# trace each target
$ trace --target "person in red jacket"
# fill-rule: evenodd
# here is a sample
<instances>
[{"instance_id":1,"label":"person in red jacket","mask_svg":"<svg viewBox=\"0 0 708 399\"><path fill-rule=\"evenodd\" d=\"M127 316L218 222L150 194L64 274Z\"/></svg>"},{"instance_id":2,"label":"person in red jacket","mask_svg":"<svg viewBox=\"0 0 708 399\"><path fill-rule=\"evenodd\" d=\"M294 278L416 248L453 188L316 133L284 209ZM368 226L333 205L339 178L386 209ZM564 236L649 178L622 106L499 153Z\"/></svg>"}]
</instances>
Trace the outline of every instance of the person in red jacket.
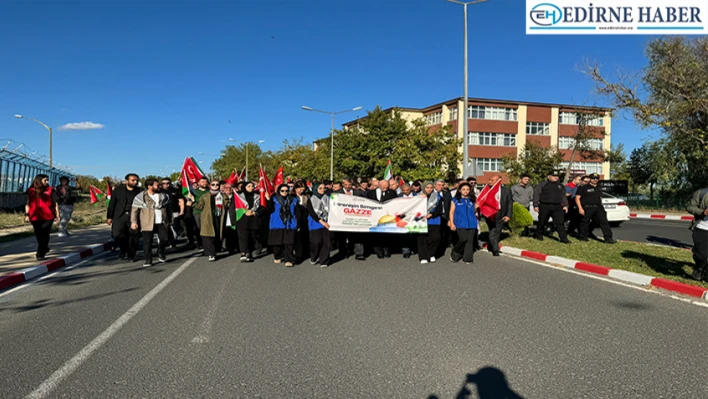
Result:
<instances>
[{"instance_id":1,"label":"person in red jacket","mask_svg":"<svg viewBox=\"0 0 708 399\"><path fill-rule=\"evenodd\" d=\"M46 255L49 251L49 242L52 225L54 221L59 222L59 208L56 193L49 183L49 176L41 174L35 177L31 187L27 190L28 200L25 209L25 222L32 224L38 245L36 255L37 260L44 260Z\"/></svg>"}]
</instances>

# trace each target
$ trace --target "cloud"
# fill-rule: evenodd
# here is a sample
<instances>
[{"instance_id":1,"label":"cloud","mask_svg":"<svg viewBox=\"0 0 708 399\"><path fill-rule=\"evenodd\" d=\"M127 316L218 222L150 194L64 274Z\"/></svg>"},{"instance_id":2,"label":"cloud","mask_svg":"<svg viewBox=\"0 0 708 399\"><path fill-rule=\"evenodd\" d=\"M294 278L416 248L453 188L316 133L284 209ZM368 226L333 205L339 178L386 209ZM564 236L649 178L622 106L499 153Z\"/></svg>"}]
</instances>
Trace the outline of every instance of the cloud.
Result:
<instances>
[{"instance_id":1,"label":"cloud","mask_svg":"<svg viewBox=\"0 0 708 399\"><path fill-rule=\"evenodd\" d=\"M105 126L102 124L88 121L84 122L80 122L68 123L60 127L59 126L59 130L84 130L103 129Z\"/></svg>"}]
</instances>

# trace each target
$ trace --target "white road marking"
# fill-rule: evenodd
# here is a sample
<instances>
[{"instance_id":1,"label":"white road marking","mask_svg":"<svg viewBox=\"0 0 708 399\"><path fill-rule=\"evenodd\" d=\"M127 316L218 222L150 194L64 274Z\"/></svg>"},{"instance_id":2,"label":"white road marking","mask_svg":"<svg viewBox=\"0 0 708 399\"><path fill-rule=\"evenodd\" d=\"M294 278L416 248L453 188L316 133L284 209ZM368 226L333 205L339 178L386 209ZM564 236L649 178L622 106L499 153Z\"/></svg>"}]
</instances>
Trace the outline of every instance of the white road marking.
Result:
<instances>
[{"instance_id":1,"label":"white road marking","mask_svg":"<svg viewBox=\"0 0 708 399\"><path fill-rule=\"evenodd\" d=\"M59 369L55 372L35 390L25 397L28 399L37 399L46 397L56 389L62 381L74 372L97 350L102 346L151 301L156 296L197 259L192 257L155 287L112 324Z\"/></svg>"},{"instance_id":2,"label":"white road marking","mask_svg":"<svg viewBox=\"0 0 708 399\"><path fill-rule=\"evenodd\" d=\"M236 269L237 268L230 268L230 273L229 277L224 279L219 291L211 303L209 309L201 326L200 332L196 337L192 339L192 343L204 344L210 342L210 334L216 317L216 313L228 284L231 280Z\"/></svg>"}]
</instances>

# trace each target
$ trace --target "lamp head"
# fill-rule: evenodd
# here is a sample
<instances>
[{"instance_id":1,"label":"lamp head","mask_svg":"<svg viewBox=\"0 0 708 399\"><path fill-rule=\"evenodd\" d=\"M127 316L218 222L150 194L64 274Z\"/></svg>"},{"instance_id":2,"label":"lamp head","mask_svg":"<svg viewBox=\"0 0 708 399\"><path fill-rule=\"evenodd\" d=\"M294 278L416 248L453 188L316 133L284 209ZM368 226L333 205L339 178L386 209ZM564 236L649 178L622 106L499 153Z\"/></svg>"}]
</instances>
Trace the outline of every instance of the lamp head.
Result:
<instances>
[{"instance_id":1,"label":"lamp head","mask_svg":"<svg viewBox=\"0 0 708 399\"><path fill-rule=\"evenodd\" d=\"M312 111L312 108L310 107L304 106L300 107L304 110L308 111Z\"/></svg>"},{"instance_id":2,"label":"lamp head","mask_svg":"<svg viewBox=\"0 0 708 399\"><path fill-rule=\"evenodd\" d=\"M19 114L15 114L14 117L19 119L23 118L23 116Z\"/></svg>"},{"instance_id":3,"label":"lamp head","mask_svg":"<svg viewBox=\"0 0 708 399\"><path fill-rule=\"evenodd\" d=\"M352 111L357 111L362 109L362 107L360 106L353 108Z\"/></svg>"}]
</instances>

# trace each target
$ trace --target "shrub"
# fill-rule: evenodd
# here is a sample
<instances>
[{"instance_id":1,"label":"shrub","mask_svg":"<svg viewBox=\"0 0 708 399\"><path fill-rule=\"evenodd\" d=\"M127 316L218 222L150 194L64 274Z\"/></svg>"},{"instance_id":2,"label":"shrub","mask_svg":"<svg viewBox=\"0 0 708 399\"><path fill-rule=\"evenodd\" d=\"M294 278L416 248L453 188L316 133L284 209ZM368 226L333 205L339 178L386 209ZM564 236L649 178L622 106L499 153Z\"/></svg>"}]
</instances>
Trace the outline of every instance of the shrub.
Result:
<instances>
[{"instance_id":1,"label":"shrub","mask_svg":"<svg viewBox=\"0 0 708 399\"><path fill-rule=\"evenodd\" d=\"M512 236L518 236L528 227L533 225L533 218L528 209L517 202L513 203L512 217L508 224Z\"/></svg>"}]
</instances>

